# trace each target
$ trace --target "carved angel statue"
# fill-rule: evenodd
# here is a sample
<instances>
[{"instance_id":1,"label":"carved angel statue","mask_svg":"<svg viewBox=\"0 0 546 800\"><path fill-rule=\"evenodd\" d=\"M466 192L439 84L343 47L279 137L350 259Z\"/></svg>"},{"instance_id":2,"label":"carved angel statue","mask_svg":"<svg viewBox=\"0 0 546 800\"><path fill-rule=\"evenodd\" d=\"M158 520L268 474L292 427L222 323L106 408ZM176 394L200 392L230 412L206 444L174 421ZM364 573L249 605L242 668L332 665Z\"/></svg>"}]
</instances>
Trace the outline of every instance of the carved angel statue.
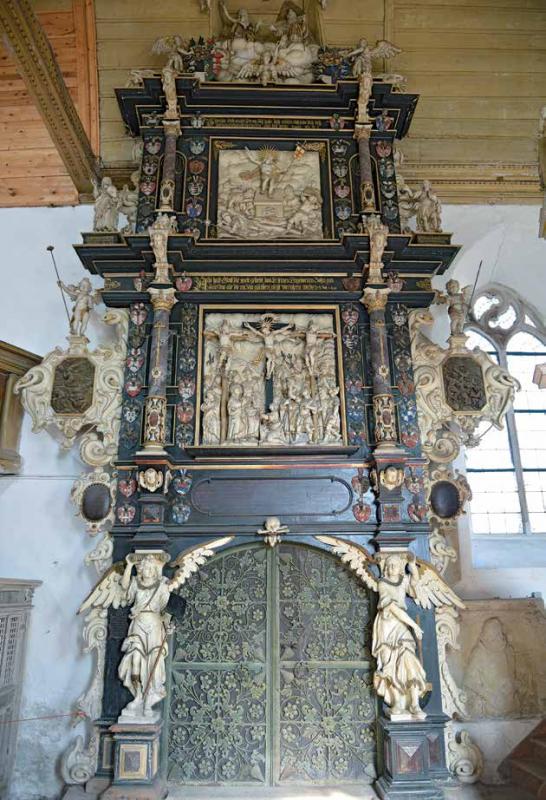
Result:
<instances>
[{"instance_id":1,"label":"carved angel statue","mask_svg":"<svg viewBox=\"0 0 546 800\"><path fill-rule=\"evenodd\" d=\"M298 70L289 64L284 59L279 56L279 49L282 43L278 43L273 52L266 50L257 58L242 66L238 73L237 77L243 79L258 78L264 88L269 83L280 83L282 78L298 77Z\"/></svg>"},{"instance_id":2,"label":"carved angel statue","mask_svg":"<svg viewBox=\"0 0 546 800\"><path fill-rule=\"evenodd\" d=\"M286 40L290 43L305 43L309 37L309 30L307 22L307 17L305 13L298 14L294 8L288 8L278 21L269 27L272 32L286 36Z\"/></svg>"},{"instance_id":3,"label":"carved angel statue","mask_svg":"<svg viewBox=\"0 0 546 800\"><path fill-rule=\"evenodd\" d=\"M416 230L422 232L441 232L441 204L439 199L432 189L430 181L424 180L420 191L414 194L414 199L416 206Z\"/></svg>"},{"instance_id":4,"label":"carved angel statue","mask_svg":"<svg viewBox=\"0 0 546 800\"><path fill-rule=\"evenodd\" d=\"M365 38L361 38L356 48L345 54L347 58L353 59L352 73L354 77L359 78L363 75L372 75L372 59L377 58L389 59L402 52L401 49L386 40L378 40L372 49Z\"/></svg>"},{"instance_id":5,"label":"carved angel statue","mask_svg":"<svg viewBox=\"0 0 546 800\"><path fill-rule=\"evenodd\" d=\"M451 335L463 335L466 322L468 317L473 291L473 287L469 285L461 289L458 280L452 279L447 282L446 286L447 294L438 292L436 302L448 305L448 312L450 320Z\"/></svg>"},{"instance_id":6,"label":"carved angel statue","mask_svg":"<svg viewBox=\"0 0 546 800\"><path fill-rule=\"evenodd\" d=\"M94 211L94 220L93 231L117 231L119 217L120 201L117 190L110 177L104 176L99 186L97 181L93 181L93 192L95 200Z\"/></svg>"},{"instance_id":7,"label":"carved angel statue","mask_svg":"<svg viewBox=\"0 0 546 800\"><path fill-rule=\"evenodd\" d=\"M224 25L228 32L230 38L233 39L241 38L250 41L254 40L259 29L263 23L259 20L255 23L251 22L247 9L243 8L239 9L235 17L231 16L224 2L220 2L219 6L221 15Z\"/></svg>"},{"instance_id":8,"label":"carved angel statue","mask_svg":"<svg viewBox=\"0 0 546 800\"><path fill-rule=\"evenodd\" d=\"M99 290L94 290L88 277L84 277L78 285L71 284L67 285L59 280L58 285L74 302L70 320L70 331L71 335L80 336L84 336L88 325L90 313L94 306L100 302L101 298L101 294Z\"/></svg>"},{"instance_id":9,"label":"carved angel statue","mask_svg":"<svg viewBox=\"0 0 546 800\"><path fill-rule=\"evenodd\" d=\"M176 34L158 38L154 43L152 47L152 53L156 55L168 54L167 62L165 66L178 72L184 72L184 63L183 56L192 54L186 49L187 44L180 35Z\"/></svg>"},{"instance_id":10,"label":"carved angel statue","mask_svg":"<svg viewBox=\"0 0 546 800\"><path fill-rule=\"evenodd\" d=\"M81 606L78 614L97 608L103 610L131 606L129 630L121 648L123 654L118 669L118 677L135 698L123 709L120 718L124 720L152 722L159 720L159 712L152 710L165 697L165 662L168 652L167 638L172 631L170 620L171 616L166 610L171 594L179 589L217 549L230 541L234 537L224 537L196 547L180 556L170 565L176 569L171 580L161 574L169 556L163 551L138 551L127 556L124 563L119 561L109 569Z\"/></svg>"},{"instance_id":11,"label":"carved angel statue","mask_svg":"<svg viewBox=\"0 0 546 800\"><path fill-rule=\"evenodd\" d=\"M122 229L122 233L135 233L138 204L138 187L140 175L140 170L138 169L132 172L130 177L132 188L125 184L119 194L120 202L120 212L127 217L127 225Z\"/></svg>"},{"instance_id":12,"label":"carved angel statue","mask_svg":"<svg viewBox=\"0 0 546 800\"><path fill-rule=\"evenodd\" d=\"M353 60L352 69L353 76L359 80L359 94L357 104L357 122L362 123L368 122L367 106L371 93L373 84L372 69L372 58L390 58L400 53L401 49L386 40L380 40L376 42L376 46L372 48L366 39L362 38L355 49L345 54L347 58Z\"/></svg>"},{"instance_id":13,"label":"carved angel statue","mask_svg":"<svg viewBox=\"0 0 546 800\"><path fill-rule=\"evenodd\" d=\"M377 694L383 698L388 707L386 713L394 721L405 721L413 719L423 719L427 716L420 707L419 700L428 690L426 675L419 653L423 630L408 613L406 597L410 595L421 608L448 606L465 607L462 602L428 562L416 558L414 554L408 551L389 553L381 553L374 557L364 548L336 537L318 535L317 539L332 546L334 552L352 569L365 585L379 596L373 629L372 654L376 660L374 687ZM370 565L378 565L380 570L379 578L369 570Z\"/></svg>"}]
</instances>

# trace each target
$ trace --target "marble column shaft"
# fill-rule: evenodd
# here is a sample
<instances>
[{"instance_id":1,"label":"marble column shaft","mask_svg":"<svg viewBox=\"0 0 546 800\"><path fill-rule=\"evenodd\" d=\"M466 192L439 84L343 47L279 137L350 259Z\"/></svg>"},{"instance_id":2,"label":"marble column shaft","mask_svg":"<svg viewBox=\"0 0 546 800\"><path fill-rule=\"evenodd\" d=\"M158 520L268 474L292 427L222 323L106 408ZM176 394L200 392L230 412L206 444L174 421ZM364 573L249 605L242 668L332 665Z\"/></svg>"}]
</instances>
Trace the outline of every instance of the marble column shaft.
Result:
<instances>
[{"instance_id":1,"label":"marble column shaft","mask_svg":"<svg viewBox=\"0 0 546 800\"><path fill-rule=\"evenodd\" d=\"M392 381L388 351L388 343L386 325L385 309L390 289L386 287L377 288L365 287L362 300L369 313L370 327L371 362L372 366L374 424L376 445L397 442L394 398L391 387Z\"/></svg>"},{"instance_id":2,"label":"marble column shaft","mask_svg":"<svg viewBox=\"0 0 546 800\"><path fill-rule=\"evenodd\" d=\"M174 287L166 288L158 288L150 287L149 292L154 310L154 317L151 336L150 361L149 368L149 386L145 409L144 446L145 450L163 451L166 439L166 421L167 401L166 397L168 362L170 312L176 301Z\"/></svg>"}]
</instances>

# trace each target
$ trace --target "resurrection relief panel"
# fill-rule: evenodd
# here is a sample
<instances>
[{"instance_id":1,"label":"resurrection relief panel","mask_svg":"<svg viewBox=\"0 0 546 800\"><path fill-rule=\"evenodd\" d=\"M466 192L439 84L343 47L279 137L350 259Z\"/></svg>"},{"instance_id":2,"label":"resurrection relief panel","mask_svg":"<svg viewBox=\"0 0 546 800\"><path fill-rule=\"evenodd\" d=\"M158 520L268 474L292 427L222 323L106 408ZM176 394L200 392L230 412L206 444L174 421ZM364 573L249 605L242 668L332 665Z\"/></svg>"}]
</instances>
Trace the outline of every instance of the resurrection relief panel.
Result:
<instances>
[{"instance_id":1,"label":"resurrection relief panel","mask_svg":"<svg viewBox=\"0 0 546 800\"><path fill-rule=\"evenodd\" d=\"M258 149L231 149L220 151L218 158L218 214L217 233L219 238L229 237L251 239L265 239L291 237L318 239L323 238L322 223L322 199L319 154L315 152L282 151L265 146Z\"/></svg>"}]
</instances>

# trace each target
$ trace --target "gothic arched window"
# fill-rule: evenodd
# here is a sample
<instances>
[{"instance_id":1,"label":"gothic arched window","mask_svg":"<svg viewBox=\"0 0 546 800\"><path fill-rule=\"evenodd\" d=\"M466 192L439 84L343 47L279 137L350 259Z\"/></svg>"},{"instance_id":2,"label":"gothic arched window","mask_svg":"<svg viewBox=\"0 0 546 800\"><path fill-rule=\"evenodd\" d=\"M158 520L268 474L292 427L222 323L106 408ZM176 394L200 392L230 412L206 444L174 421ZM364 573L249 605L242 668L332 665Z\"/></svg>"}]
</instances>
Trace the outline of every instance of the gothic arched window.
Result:
<instances>
[{"instance_id":1,"label":"gothic arched window","mask_svg":"<svg viewBox=\"0 0 546 800\"><path fill-rule=\"evenodd\" d=\"M474 494L470 509L472 527L474 534L521 534L546 533L546 390L541 390L532 382L535 367L546 362L546 331L536 312L526 306L516 294L505 287L494 285L481 290L473 304L471 320L466 330L469 348L478 347L486 352L520 382L522 389L516 393L513 408L507 412L504 430L499 431L484 423L478 433L482 436L479 446L466 449L467 478Z\"/></svg>"}]
</instances>

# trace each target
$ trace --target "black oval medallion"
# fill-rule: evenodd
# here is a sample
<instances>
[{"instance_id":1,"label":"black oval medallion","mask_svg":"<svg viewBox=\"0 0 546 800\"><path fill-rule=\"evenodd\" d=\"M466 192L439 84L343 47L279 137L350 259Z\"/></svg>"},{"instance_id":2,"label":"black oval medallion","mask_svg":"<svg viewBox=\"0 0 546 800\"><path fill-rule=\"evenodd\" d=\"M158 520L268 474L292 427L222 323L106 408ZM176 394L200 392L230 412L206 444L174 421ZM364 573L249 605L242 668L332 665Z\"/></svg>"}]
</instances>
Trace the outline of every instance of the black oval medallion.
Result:
<instances>
[{"instance_id":1,"label":"black oval medallion","mask_svg":"<svg viewBox=\"0 0 546 800\"><path fill-rule=\"evenodd\" d=\"M84 518L91 522L97 522L105 518L110 511L111 503L110 489L107 485L99 483L92 483L84 491L82 501L81 511Z\"/></svg>"},{"instance_id":2,"label":"black oval medallion","mask_svg":"<svg viewBox=\"0 0 546 800\"><path fill-rule=\"evenodd\" d=\"M460 497L457 487L449 481L444 480L435 482L432 487L430 497L430 504L434 514L443 519L452 518L460 512L461 508Z\"/></svg>"}]
</instances>

